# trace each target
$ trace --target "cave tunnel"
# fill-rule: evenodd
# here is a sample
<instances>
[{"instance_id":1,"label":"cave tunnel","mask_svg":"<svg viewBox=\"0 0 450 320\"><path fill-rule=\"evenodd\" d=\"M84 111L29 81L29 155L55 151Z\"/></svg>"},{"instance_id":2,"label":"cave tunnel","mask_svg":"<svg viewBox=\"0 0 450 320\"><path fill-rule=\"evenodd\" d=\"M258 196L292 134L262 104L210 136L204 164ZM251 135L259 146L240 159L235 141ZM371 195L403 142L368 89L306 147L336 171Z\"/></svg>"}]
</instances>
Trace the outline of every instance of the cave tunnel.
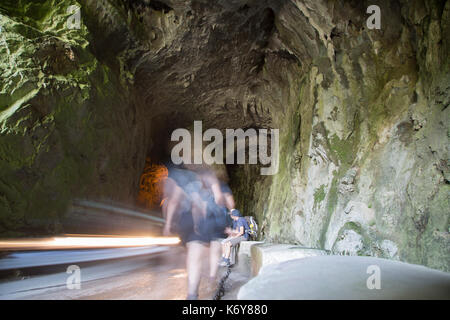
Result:
<instances>
[{"instance_id":1,"label":"cave tunnel","mask_svg":"<svg viewBox=\"0 0 450 320\"><path fill-rule=\"evenodd\" d=\"M450 1L430 0L418 1L282 0L62 0L3 0L0 4L0 235L1 239L58 235L66 233L114 233L117 226L127 232L144 226L119 217L103 229L86 215L83 221L94 229L71 225L73 216L83 216L87 202L119 207L123 210L162 220L163 186L168 178L176 129L194 133L196 124L201 123L202 149L213 139L203 139L206 131L227 137L227 130L241 130L257 140L243 138L245 155L239 162L238 145L218 155L224 161L207 166L233 191L236 209L255 220L259 227L256 240L317 250L333 255L373 257L422 265L445 272L449 272L449 176L450 28ZM275 172L262 174L273 162L261 163L261 134L268 133L266 156L277 154ZM191 158L196 154L193 137Z\"/></svg>"}]
</instances>

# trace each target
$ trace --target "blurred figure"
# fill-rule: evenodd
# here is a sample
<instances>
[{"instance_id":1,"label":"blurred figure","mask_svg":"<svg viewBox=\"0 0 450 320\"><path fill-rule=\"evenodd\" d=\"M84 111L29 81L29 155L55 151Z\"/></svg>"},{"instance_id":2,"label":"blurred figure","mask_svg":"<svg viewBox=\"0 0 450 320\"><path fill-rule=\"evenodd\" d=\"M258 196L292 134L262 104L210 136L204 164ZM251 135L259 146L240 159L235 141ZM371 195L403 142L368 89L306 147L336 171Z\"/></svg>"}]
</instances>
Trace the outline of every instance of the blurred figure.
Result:
<instances>
[{"instance_id":1,"label":"blurred figure","mask_svg":"<svg viewBox=\"0 0 450 320\"><path fill-rule=\"evenodd\" d=\"M196 180L196 175L187 170L185 170L178 166L170 165L172 166L167 166L168 170L168 177L165 182L163 190L164 201L162 205L163 216L165 217L166 221L163 231L164 236L173 233L178 233L177 227L179 224L173 219L177 220L182 214L190 209L190 199L185 191L188 184L192 181Z\"/></svg>"},{"instance_id":2,"label":"blurred figure","mask_svg":"<svg viewBox=\"0 0 450 320\"><path fill-rule=\"evenodd\" d=\"M221 247L220 242L225 237L224 232L228 222L227 204L233 203L231 191L223 194L220 182L212 171L204 168L189 168L197 171L185 169L187 167L168 166L169 171L164 190L164 198L163 211L165 211L166 221L163 232L165 236L174 233L179 235L182 242L187 248L187 254L188 292L187 299L197 299L202 270L202 261L209 248L209 284L210 290L215 286L219 260L221 255Z\"/></svg>"},{"instance_id":3,"label":"blurred figure","mask_svg":"<svg viewBox=\"0 0 450 320\"><path fill-rule=\"evenodd\" d=\"M228 210L229 211L235 208L235 203L233 195L231 190L228 185L224 182L221 181L220 183L221 191L223 195L224 203L224 205Z\"/></svg>"},{"instance_id":4,"label":"blurred figure","mask_svg":"<svg viewBox=\"0 0 450 320\"><path fill-rule=\"evenodd\" d=\"M222 195L223 193L224 204L222 207L223 212L225 213L225 217L226 221L225 224L226 228L224 229L231 228L232 228L233 222L233 221L230 214L231 212L235 207L235 201L231 190L227 183L226 183L222 181L220 183L221 189ZM224 234L223 238L227 238L228 236L225 231Z\"/></svg>"}]
</instances>

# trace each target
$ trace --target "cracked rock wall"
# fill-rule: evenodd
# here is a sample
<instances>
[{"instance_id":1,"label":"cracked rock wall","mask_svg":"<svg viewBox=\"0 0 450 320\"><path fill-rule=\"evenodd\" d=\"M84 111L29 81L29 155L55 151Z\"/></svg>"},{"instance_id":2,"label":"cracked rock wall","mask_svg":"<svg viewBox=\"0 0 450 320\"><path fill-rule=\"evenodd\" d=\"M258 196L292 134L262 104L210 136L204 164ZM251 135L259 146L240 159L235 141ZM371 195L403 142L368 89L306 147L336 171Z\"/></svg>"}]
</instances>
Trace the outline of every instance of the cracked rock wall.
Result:
<instances>
[{"instance_id":1,"label":"cracked rock wall","mask_svg":"<svg viewBox=\"0 0 450 320\"><path fill-rule=\"evenodd\" d=\"M402 260L450 271L449 196L449 87L449 26L450 2L426 1L398 2L378 1L382 14L382 30L367 30L366 23L368 2L324 1L294 1L281 9L276 18L279 42L302 63L303 70L297 78L289 70L286 76L296 80L288 81L291 88L282 114L274 115L274 126L281 129L280 173L270 178L258 179L257 172L248 167L236 171L236 188L243 191L247 188L247 196L239 196L239 202L245 209L258 217L265 237L270 241L297 243L308 247L323 248L342 255L368 255ZM302 19L315 29L309 32L300 25ZM272 68L267 73L276 74L278 68Z\"/></svg>"},{"instance_id":2,"label":"cracked rock wall","mask_svg":"<svg viewBox=\"0 0 450 320\"><path fill-rule=\"evenodd\" d=\"M78 29L69 29L66 22L69 16L67 10L70 5L80 5L74 1L15 1L3 1L0 5L0 64L1 68L0 83L0 235L5 236L28 236L62 232L61 221L73 197L91 197L95 199L111 199L119 201L130 201L136 195L135 180L139 178L143 164L138 159L144 159L146 150L139 147L146 144L145 128L135 126L138 114L129 98L129 88L119 80L119 74L96 58L90 48L91 36L83 21Z\"/></svg>"}]
</instances>

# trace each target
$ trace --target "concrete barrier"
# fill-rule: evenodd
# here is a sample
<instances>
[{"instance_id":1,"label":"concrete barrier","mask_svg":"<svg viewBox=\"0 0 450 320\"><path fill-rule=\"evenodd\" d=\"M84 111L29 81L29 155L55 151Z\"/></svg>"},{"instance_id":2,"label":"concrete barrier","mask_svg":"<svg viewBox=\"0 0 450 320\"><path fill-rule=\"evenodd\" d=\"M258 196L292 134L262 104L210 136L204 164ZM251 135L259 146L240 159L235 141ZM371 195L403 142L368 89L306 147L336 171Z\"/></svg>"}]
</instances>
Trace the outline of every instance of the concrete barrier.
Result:
<instances>
[{"instance_id":1,"label":"concrete barrier","mask_svg":"<svg viewBox=\"0 0 450 320\"><path fill-rule=\"evenodd\" d=\"M347 256L317 256L301 259L297 259L269 265L263 268L259 274L240 288L237 298L247 300L257 300L284 299L288 300L301 299L312 299L317 300L328 299L335 300L348 299L352 300L387 299L450 299L450 274L421 266L390 260L371 257ZM251 248L256 250L256 245Z\"/></svg>"},{"instance_id":2,"label":"concrete barrier","mask_svg":"<svg viewBox=\"0 0 450 320\"><path fill-rule=\"evenodd\" d=\"M237 254L237 262L235 266L235 269L241 273L245 275L250 275L251 271L251 248L255 245L263 244L265 242L263 241L244 241L240 243Z\"/></svg>"},{"instance_id":3,"label":"concrete barrier","mask_svg":"<svg viewBox=\"0 0 450 320\"><path fill-rule=\"evenodd\" d=\"M257 245L263 244L266 242L262 241L244 241L240 243L239 251L239 255L244 255L248 257L249 259L251 256L251 250L252 246Z\"/></svg>"},{"instance_id":4,"label":"concrete barrier","mask_svg":"<svg viewBox=\"0 0 450 320\"><path fill-rule=\"evenodd\" d=\"M252 276L256 276L260 271L264 267L272 264L290 260L304 258L308 257L317 256L327 255L326 251L318 249L307 248L300 246L296 245L282 244L258 244L250 246L251 254L251 272Z\"/></svg>"}]
</instances>

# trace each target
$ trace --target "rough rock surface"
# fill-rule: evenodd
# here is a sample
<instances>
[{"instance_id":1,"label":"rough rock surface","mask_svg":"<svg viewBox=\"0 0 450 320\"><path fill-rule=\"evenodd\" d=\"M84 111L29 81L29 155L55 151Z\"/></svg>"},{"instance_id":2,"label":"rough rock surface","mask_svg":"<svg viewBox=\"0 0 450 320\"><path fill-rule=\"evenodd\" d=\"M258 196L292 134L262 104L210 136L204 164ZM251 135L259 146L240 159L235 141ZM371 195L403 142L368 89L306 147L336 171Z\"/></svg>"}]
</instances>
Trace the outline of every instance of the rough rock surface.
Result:
<instances>
[{"instance_id":1,"label":"rough rock surface","mask_svg":"<svg viewBox=\"0 0 450 320\"><path fill-rule=\"evenodd\" d=\"M57 232L68 203L74 197L132 202L137 198L139 179L147 156L156 159L164 154L163 142L174 128L192 126L193 120L203 120L204 128L280 128L280 167L277 175L261 177L257 166L229 166L231 181L241 211L256 216L262 229L261 237L273 242L290 243L329 250L339 254L356 254L392 258L450 271L449 196L449 92L450 0L375 1L381 7L382 30L369 30L366 25L368 1L297 0L293 1L258 0L150 0L5 0L0 3L0 129L0 234L5 235ZM81 5L81 29L67 29L68 6Z\"/></svg>"},{"instance_id":2,"label":"rough rock surface","mask_svg":"<svg viewBox=\"0 0 450 320\"><path fill-rule=\"evenodd\" d=\"M368 2L294 1L286 4L277 14L275 21L279 43L302 64L299 78L291 67L284 78L290 79L290 91L282 94L287 104L273 103L284 107L273 113L273 126L281 129L280 171L272 177L261 179L251 166L236 169L233 181L238 193L239 204L245 213L256 214L267 242L296 243L304 246L332 250L335 254L367 255L397 259L450 271L449 196L449 101L449 24L450 2L426 1L379 1L382 17L382 30L367 30L366 23ZM284 91L268 89L265 96L274 98ZM268 61L265 66L266 74L277 74ZM272 88L282 82L272 79Z\"/></svg>"}]
</instances>

